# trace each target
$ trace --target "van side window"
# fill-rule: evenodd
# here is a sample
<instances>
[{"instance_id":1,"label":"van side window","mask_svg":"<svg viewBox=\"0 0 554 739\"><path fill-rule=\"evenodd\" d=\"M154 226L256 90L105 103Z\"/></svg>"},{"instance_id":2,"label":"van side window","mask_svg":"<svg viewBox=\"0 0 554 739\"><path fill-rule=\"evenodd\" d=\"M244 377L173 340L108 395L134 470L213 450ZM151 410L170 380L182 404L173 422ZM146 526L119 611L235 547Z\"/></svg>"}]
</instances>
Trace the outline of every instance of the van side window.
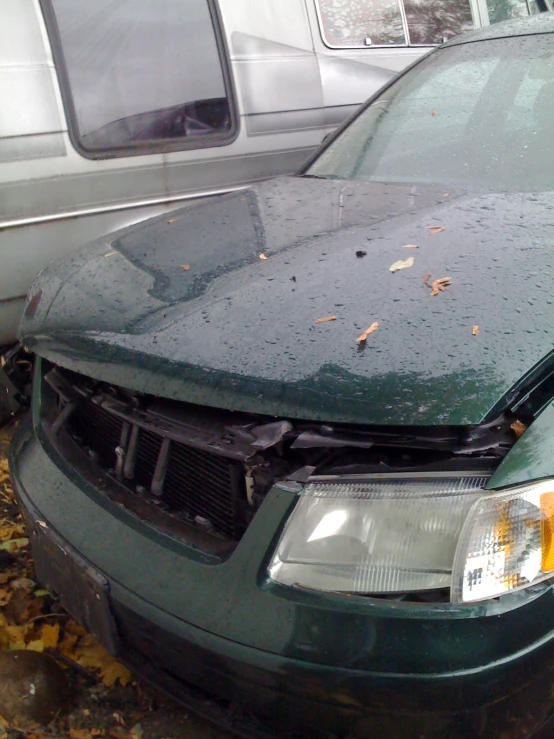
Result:
<instances>
[{"instance_id":1,"label":"van side window","mask_svg":"<svg viewBox=\"0 0 554 739\"><path fill-rule=\"evenodd\" d=\"M487 0L487 7L489 18L491 24L519 17L527 17L529 14L534 15L547 8L540 7L543 4L534 0L512 0L512 2L508 2L501 0Z\"/></svg>"},{"instance_id":2,"label":"van side window","mask_svg":"<svg viewBox=\"0 0 554 739\"><path fill-rule=\"evenodd\" d=\"M355 0L316 0L323 39L328 46L343 48L350 47L404 45L427 45L440 44L443 40L473 28L471 9L469 0Z\"/></svg>"},{"instance_id":3,"label":"van side window","mask_svg":"<svg viewBox=\"0 0 554 739\"><path fill-rule=\"evenodd\" d=\"M407 45L399 0L359 0L355 3L350 0L316 0L318 6L323 39L329 46L342 48L378 45Z\"/></svg>"},{"instance_id":4,"label":"van side window","mask_svg":"<svg viewBox=\"0 0 554 739\"><path fill-rule=\"evenodd\" d=\"M74 139L85 154L105 153L124 156L137 148L141 151L210 146L229 139L233 132L233 117L218 44L208 0L93 0L50 0L50 17L57 27L58 50L65 66L65 96Z\"/></svg>"},{"instance_id":5,"label":"van side window","mask_svg":"<svg viewBox=\"0 0 554 739\"><path fill-rule=\"evenodd\" d=\"M438 44L463 32L473 29L473 22L469 0L404 0L404 4L410 40L410 45L429 45Z\"/></svg>"}]
</instances>

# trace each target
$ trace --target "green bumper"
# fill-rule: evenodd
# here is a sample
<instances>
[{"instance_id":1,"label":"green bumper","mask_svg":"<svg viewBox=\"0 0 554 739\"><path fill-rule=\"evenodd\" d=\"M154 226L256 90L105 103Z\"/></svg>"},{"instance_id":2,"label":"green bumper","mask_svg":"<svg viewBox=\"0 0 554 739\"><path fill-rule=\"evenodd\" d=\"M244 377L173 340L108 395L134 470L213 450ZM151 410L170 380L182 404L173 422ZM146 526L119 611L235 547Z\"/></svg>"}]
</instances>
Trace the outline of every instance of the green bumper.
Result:
<instances>
[{"instance_id":1,"label":"green bumper","mask_svg":"<svg viewBox=\"0 0 554 739\"><path fill-rule=\"evenodd\" d=\"M69 462L45 428L22 422L12 445L11 467L15 489L29 522L65 542L66 554L83 557L109 583L109 603L116 630L118 656L184 700L191 688L215 699L219 711L235 703L245 704L276 737L297 730L306 736L441 739L480 736L520 739L530 736L549 716L554 688L554 601L551 586L542 586L492 602L463 606L404 603L284 588L268 581L266 567L284 520L297 499L297 488L274 487L232 555L221 560L148 524L108 498L104 491L110 480L84 460ZM69 603L70 591L61 596Z\"/></svg>"}]
</instances>

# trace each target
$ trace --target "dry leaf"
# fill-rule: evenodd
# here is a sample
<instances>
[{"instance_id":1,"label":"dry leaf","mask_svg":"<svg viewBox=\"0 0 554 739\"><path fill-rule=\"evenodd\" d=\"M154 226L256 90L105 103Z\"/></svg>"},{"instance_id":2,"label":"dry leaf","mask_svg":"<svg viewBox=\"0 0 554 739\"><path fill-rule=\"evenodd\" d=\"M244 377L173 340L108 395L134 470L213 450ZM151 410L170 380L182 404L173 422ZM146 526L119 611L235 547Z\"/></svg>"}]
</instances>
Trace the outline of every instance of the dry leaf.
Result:
<instances>
[{"instance_id":1,"label":"dry leaf","mask_svg":"<svg viewBox=\"0 0 554 739\"><path fill-rule=\"evenodd\" d=\"M103 681L110 688L119 681L123 686L127 685L131 679L131 674L124 666L119 663L99 644L88 634L81 639L81 640L74 649L68 656L83 667L97 670L100 674Z\"/></svg>"},{"instance_id":2,"label":"dry leaf","mask_svg":"<svg viewBox=\"0 0 554 739\"><path fill-rule=\"evenodd\" d=\"M411 257L404 261L399 260L391 265L391 267L389 267L389 271L393 273L397 271L412 267L414 263L414 259L415 258Z\"/></svg>"},{"instance_id":3,"label":"dry leaf","mask_svg":"<svg viewBox=\"0 0 554 739\"><path fill-rule=\"evenodd\" d=\"M45 648L56 648L58 644L59 640L60 632L60 627L59 623L55 623L57 624L51 625L47 624L43 625L41 632L41 639L43 643Z\"/></svg>"},{"instance_id":4,"label":"dry leaf","mask_svg":"<svg viewBox=\"0 0 554 739\"><path fill-rule=\"evenodd\" d=\"M330 316L328 316L320 318L315 321L315 324L320 324L328 322L337 320L337 317L334 315Z\"/></svg>"},{"instance_id":5,"label":"dry leaf","mask_svg":"<svg viewBox=\"0 0 554 739\"><path fill-rule=\"evenodd\" d=\"M519 420L516 420L510 427L514 432L517 440L524 434L527 429L527 426Z\"/></svg>"},{"instance_id":6,"label":"dry leaf","mask_svg":"<svg viewBox=\"0 0 554 739\"><path fill-rule=\"evenodd\" d=\"M368 336L378 330L379 326L379 322L374 322L370 327L359 336L356 340L357 343L365 342Z\"/></svg>"},{"instance_id":7,"label":"dry leaf","mask_svg":"<svg viewBox=\"0 0 554 739\"><path fill-rule=\"evenodd\" d=\"M434 118L437 114L435 110L434 109L431 114Z\"/></svg>"},{"instance_id":8,"label":"dry leaf","mask_svg":"<svg viewBox=\"0 0 554 739\"><path fill-rule=\"evenodd\" d=\"M39 652L43 652L44 650L44 644L41 639L37 639L39 640L34 640L28 643L26 647L27 650L32 651Z\"/></svg>"},{"instance_id":9,"label":"dry leaf","mask_svg":"<svg viewBox=\"0 0 554 739\"><path fill-rule=\"evenodd\" d=\"M103 731L99 729L77 729L73 727L69 729L69 735L70 739L94 739L103 736Z\"/></svg>"},{"instance_id":10,"label":"dry leaf","mask_svg":"<svg viewBox=\"0 0 554 739\"><path fill-rule=\"evenodd\" d=\"M22 524L15 524L8 521L4 520L0 522L0 541L6 542L12 539L20 537L25 534L25 526Z\"/></svg>"},{"instance_id":11,"label":"dry leaf","mask_svg":"<svg viewBox=\"0 0 554 739\"><path fill-rule=\"evenodd\" d=\"M472 335L474 336L478 336L479 334L479 326L477 325L473 325L472 331Z\"/></svg>"},{"instance_id":12,"label":"dry leaf","mask_svg":"<svg viewBox=\"0 0 554 739\"><path fill-rule=\"evenodd\" d=\"M28 546L29 542L29 538L20 538L0 543L0 548L12 553L16 552L17 550Z\"/></svg>"},{"instance_id":13,"label":"dry leaf","mask_svg":"<svg viewBox=\"0 0 554 739\"><path fill-rule=\"evenodd\" d=\"M174 223L176 219L170 219L166 222L169 224L170 224Z\"/></svg>"},{"instance_id":14,"label":"dry leaf","mask_svg":"<svg viewBox=\"0 0 554 739\"><path fill-rule=\"evenodd\" d=\"M419 248L419 246L414 244L406 244L401 248L410 249L415 249Z\"/></svg>"},{"instance_id":15,"label":"dry leaf","mask_svg":"<svg viewBox=\"0 0 554 739\"><path fill-rule=\"evenodd\" d=\"M431 282L430 284L429 280L431 277L431 273L426 273L422 278L425 285L429 287L432 287Z\"/></svg>"},{"instance_id":16,"label":"dry leaf","mask_svg":"<svg viewBox=\"0 0 554 739\"><path fill-rule=\"evenodd\" d=\"M116 251L112 251L102 255L105 257L103 258L108 258L112 256L117 254L117 252Z\"/></svg>"},{"instance_id":17,"label":"dry leaf","mask_svg":"<svg viewBox=\"0 0 554 739\"><path fill-rule=\"evenodd\" d=\"M13 594L10 590L4 589L0 589L0 607L3 607L7 605L11 599Z\"/></svg>"},{"instance_id":18,"label":"dry leaf","mask_svg":"<svg viewBox=\"0 0 554 739\"><path fill-rule=\"evenodd\" d=\"M442 197L447 197L451 194L448 192L446 192L442 194Z\"/></svg>"},{"instance_id":19,"label":"dry leaf","mask_svg":"<svg viewBox=\"0 0 554 739\"><path fill-rule=\"evenodd\" d=\"M266 258L265 254L261 253L259 255L259 259L262 260L267 260L267 256Z\"/></svg>"},{"instance_id":20,"label":"dry leaf","mask_svg":"<svg viewBox=\"0 0 554 739\"><path fill-rule=\"evenodd\" d=\"M434 225L426 227L432 235L435 235L441 232L445 231L445 228L439 225Z\"/></svg>"},{"instance_id":21,"label":"dry leaf","mask_svg":"<svg viewBox=\"0 0 554 739\"><path fill-rule=\"evenodd\" d=\"M121 726L116 726L108 729L108 735L116 739L128 739L129 735L127 730Z\"/></svg>"},{"instance_id":22,"label":"dry leaf","mask_svg":"<svg viewBox=\"0 0 554 739\"><path fill-rule=\"evenodd\" d=\"M184 264L179 266L179 267L185 271L189 271L190 267L188 264Z\"/></svg>"},{"instance_id":23,"label":"dry leaf","mask_svg":"<svg viewBox=\"0 0 554 739\"><path fill-rule=\"evenodd\" d=\"M438 295L441 292L445 290L445 288L451 285L451 277L444 277L433 281L431 285L432 289L431 295L434 296Z\"/></svg>"}]
</instances>

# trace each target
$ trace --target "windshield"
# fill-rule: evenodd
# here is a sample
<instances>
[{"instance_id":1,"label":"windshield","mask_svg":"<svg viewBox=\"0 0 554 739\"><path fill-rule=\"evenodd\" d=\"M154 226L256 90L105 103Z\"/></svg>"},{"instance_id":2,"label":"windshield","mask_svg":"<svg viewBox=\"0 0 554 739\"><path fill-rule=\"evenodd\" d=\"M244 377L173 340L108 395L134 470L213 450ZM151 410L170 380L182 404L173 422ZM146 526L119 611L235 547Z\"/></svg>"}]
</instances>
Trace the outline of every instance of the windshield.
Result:
<instances>
[{"instance_id":1,"label":"windshield","mask_svg":"<svg viewBox=\"0 0 554 739\"><path fill-rule=\"evenodd\" d=\"M554 35L536 35L500 39L444 48L433 53L386 90L350 124L338 138L328 146L307 170L305 175L353 180L469 187L496 191L554 189Z\"/></svg>"}]
</instances>

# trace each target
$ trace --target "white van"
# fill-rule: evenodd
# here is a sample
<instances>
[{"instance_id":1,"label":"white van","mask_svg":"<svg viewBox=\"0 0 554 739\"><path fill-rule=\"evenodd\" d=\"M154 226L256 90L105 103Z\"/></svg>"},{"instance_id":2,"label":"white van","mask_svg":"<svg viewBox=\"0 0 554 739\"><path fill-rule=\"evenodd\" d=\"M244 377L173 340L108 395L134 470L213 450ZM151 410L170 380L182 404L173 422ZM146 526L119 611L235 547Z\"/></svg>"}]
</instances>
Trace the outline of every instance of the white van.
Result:
<instances>
[{"instance_id":1,"label":"white van","mask_svg":"<svg viewBox=\"0 0 554 739\"><path fill-rule=\"evenodd\" d=\"M528 13L549 9L543 0L157 0L0 0L0 346L13 343L28 287L38 271L54 259L103 234L178 206L188 199L222 192L274 175L295 171L329 131L339 124L392 75L445 38L519 12Z\"/></svg>"}]
</instances>

